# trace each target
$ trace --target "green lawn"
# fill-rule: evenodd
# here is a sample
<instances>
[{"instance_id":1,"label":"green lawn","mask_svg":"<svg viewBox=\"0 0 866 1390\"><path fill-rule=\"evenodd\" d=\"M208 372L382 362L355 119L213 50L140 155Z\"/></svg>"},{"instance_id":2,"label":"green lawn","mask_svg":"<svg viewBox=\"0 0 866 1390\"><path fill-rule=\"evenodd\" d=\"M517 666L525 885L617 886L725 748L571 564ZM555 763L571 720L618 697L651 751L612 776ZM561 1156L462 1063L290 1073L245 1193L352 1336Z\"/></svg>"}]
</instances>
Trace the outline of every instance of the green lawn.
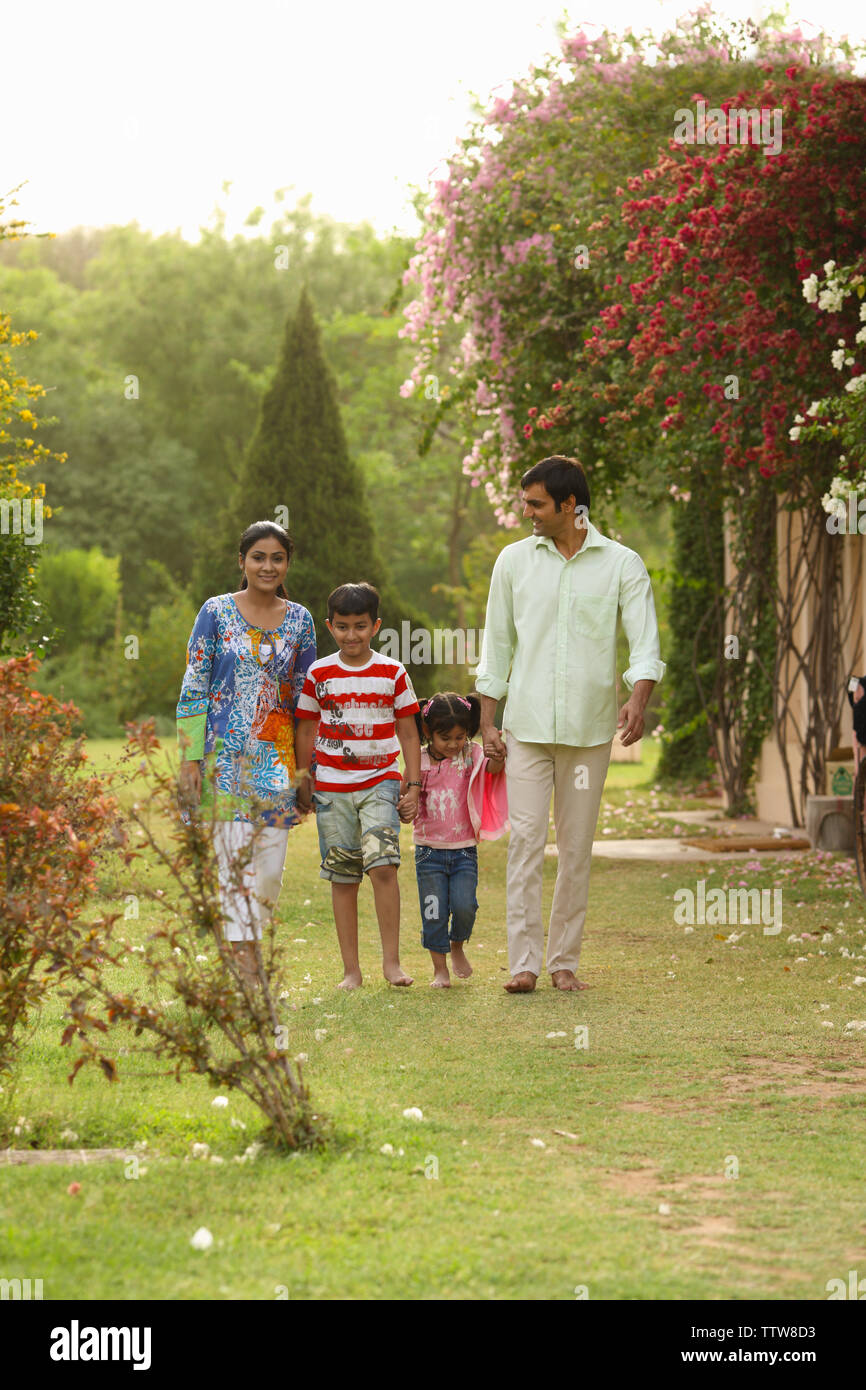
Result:
<instances>
[{"instance_id":1,"label":"green lawn","mask_svg":"<svg viewBox=\"0 0 866 1390\"><path fill-rule=\"evenodd\" d=\"M113 1087L87 1068L68 1086L69 1052L59 1047L60 1008L46 1005L24 1056L15 1095L0 1096L0 1144L66 1147L65 1128L85 1147L146 1145L139 1178L128 1178L121 1160L88 1167L4 1167L0 1176L0 1276L43 1278L45 1298L255 1298L572 1299L581 1285L592 1299L824 1299L826 1281L866 1267L861 1165L866 1131L866 1032L843 1033L846 1022L866 1016L863 920L866 910L845 867L818 859L776 881L771 870L736 870L751 884L785 883L785 928L776 938L748 926L734 943L728 929L674 924L672 893L705 875L706 867L595 861L582 972L594 987L576 996L555 993L543 978L534 996L505 995L504 842L481 846L480 912L470 953L477 973L446 992L428 989L429 959L420 947L409 828L404 831L404 963L417 978L411 990L391 989L381 980L370 889L362 890L364 990L346 998L335 988L340 972L326 883L319 879L315 827L309 821L291 836L279 916L291 950L286 1012L295 1050L310 1055L306 1071L317 1106L334 1121L334 1141L325 1153L235 1163L258 1128L257 1112L243 1099L217 1111L203 1080L167 1080L141 1059L119 1057L122 1082ZM626 764L613 770L612 805L649 770ZM106 904L123 901L123 873L112 867L103 879ZM199 1225L214 1233L214 1246L202 1254L188 1244ZM222 1164L189 1156L196 1141L208 1143ZM587 1048L575 1048L575 1026L588 1027ZM402 1118L410 1105L423 1109L422 1122ZM833 938L798 936L825 925ZM10 1134L20 1117L27 1121L23 1138ZM546 870L546 901L553 883L553 861ZM128 925L144 935L149 917Z\"/></svg>"}]
</instances>

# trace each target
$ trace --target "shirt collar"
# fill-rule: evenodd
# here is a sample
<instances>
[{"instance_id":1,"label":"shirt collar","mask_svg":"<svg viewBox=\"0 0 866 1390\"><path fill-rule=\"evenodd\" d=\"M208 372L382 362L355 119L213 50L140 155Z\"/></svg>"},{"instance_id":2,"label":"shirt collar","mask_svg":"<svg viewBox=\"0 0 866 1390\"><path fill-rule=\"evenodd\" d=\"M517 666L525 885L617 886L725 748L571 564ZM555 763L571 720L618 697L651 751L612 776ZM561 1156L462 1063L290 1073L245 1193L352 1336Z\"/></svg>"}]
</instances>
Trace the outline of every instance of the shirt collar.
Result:
<instances>
[{"instance_id":1,"label":"shirt collar","mask_svg":"<svg viewBox=\"0 0 866 1390\"><path fill-rule=\"evenodd\" d=\"M595 528L587 517L586 523L587 535L580 550L575 554L579 555L589 548L606 546L610 544L610 540ZM540 536L535 539L536 547L544 546L556 554L561 555L551 537Z\"/></svg>"}]
</instances>

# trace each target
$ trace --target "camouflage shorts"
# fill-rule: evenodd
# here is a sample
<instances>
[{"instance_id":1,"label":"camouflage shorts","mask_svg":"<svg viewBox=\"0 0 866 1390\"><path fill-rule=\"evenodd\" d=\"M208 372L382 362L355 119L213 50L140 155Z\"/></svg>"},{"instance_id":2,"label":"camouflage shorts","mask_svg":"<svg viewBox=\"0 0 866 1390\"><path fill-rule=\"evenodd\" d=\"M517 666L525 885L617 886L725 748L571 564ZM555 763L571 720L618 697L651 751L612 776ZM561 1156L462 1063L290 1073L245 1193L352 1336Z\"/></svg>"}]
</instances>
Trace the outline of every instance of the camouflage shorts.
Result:
<instances>
[{"instance_id":1,"label":"camouflage shorts","mask_svg":"<svg viewBox=\"0 0 866 1390\"><path fill-rule=\"evenodd\" d=\"M343 792L315 792L313 796L322 862L320 877L339 883L359 883L369 868L400 863L399 839L400 823L397 811L400 783L395 779L386 779L369 788Z\"/></svg>"}]
</instances>

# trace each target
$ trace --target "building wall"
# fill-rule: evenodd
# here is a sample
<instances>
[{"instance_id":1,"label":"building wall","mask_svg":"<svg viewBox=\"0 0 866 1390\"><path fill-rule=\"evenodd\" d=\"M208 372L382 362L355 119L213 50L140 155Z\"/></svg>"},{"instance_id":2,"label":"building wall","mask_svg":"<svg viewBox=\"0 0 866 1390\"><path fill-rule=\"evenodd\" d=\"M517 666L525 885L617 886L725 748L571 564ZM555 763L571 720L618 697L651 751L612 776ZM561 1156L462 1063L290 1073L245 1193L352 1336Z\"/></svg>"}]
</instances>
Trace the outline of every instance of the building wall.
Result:
<instances>
[{"instance_id":1,"label":"building wall","mask_svg":"<svg viewBox=\"0 0 866 1390\"><path fill-rule=\"evenodd\" d=\"M841 610L850 614L843 643L845 680L849 674L866 675L866 566L863 561L866 536L839 534L835 539L842 548L842 595ZM792 825L792 815L782 759L774 731L764 742L759 760L756 783L756 810L759 818L785 825ZM796 631L796 640L799 646L809 633L813 621L814 597L807 592ZM797 681L793 697L797 724L802 727L807 711L808 689L801 676ZM802 760L796 737L788 737L787 754L796 796ZM780 509L777 519L777 538L779 550L779 582L784 587L785 580L784 546L786 516ZM839 741L844 746L850 746L853 738L850 712L846 700L842 715ZM801 537L796 513L791 533L792 545L796 545Z\"/></svg>"}]
</instances>

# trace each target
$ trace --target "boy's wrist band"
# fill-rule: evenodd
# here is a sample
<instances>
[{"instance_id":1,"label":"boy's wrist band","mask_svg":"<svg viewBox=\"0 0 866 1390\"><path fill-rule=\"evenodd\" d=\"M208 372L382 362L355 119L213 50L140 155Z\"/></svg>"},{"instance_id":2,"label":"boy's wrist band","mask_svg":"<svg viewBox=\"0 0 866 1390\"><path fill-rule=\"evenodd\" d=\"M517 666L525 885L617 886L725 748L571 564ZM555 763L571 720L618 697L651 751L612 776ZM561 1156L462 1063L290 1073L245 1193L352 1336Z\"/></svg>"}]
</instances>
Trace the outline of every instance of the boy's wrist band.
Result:
<instances>
[{"instance_id":1,"label":"boy's wrist band","mask_svg":"<svg viewBox=\"0 0 866 1390\"><path fill-rule=\"evenodd\" d=\"M421 788L423 784L421 781L407 781L407 787L416 786Z\"/></svg>"}]
</instances>

